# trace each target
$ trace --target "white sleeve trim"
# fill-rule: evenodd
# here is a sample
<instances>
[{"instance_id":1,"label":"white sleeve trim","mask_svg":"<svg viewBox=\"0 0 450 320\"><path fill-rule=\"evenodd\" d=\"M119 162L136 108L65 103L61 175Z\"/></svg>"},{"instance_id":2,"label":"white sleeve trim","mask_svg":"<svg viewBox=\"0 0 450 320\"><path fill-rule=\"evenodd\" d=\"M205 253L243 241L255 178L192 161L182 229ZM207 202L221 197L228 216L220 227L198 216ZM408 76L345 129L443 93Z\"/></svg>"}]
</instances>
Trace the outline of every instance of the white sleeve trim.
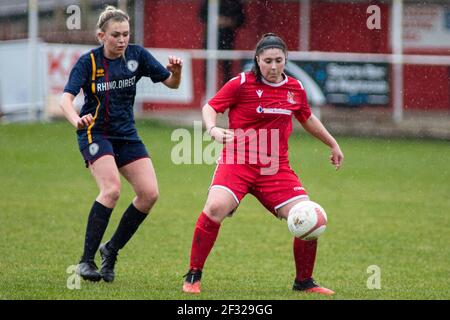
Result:
<instances>
[{"instance_id":1,"label":"white sleeve trim","mask_svg":"<svg viewBox=\"0 0 450 320\"><path fill-rule=\"evenodd\" d=\"M246 80L245 72L243 72L242 71L241 76L240 84L243 84Z\"/></svg>"}]
</instances>

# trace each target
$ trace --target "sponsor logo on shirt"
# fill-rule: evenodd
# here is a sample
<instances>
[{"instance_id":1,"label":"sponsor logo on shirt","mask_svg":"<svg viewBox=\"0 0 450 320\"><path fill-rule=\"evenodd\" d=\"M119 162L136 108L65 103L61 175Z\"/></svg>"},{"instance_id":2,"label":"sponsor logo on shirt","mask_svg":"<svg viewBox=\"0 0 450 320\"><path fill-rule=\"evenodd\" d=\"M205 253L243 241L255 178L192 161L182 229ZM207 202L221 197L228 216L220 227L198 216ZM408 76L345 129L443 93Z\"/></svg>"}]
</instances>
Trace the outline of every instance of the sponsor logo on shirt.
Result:
<instances>
[{"instance_id":1,"label":"sponsor logo on shirt","mask_svg":"<svg viewBox=\"0 0 450 320\"><path fill-rule=\"evenodd\" d=\"M98 92L108 91L117 89L121 89L125 88L132 87L135 85L136 76L133 76L133 77L126 79L107 81L109 82L100 82L96 83L97 91Z\"/></svg>"},{"instance_id":2,"label":"sponsor logo on shirt","mask_svg":"<svg viewBox=\"0 0 450 320\"><path fill-rule=\"evenodd\" d=\"M263 94L263 90L256 90L256 92L259 98L261 98L262 94Z\"/></svg>"},{"instance_id":3,"label":"sponsor logo on shirt","mask_svg":"<svg viewBox=\"0 0 450 320\"><path fill-rule=\"evenodd\" d=\"M278 114L291 115L292 113L292 111L290 110L278 108L263 108L262 106L258 106L256 109L257 114L258 113L271 114Z\"/></svg>"}]
</instances>

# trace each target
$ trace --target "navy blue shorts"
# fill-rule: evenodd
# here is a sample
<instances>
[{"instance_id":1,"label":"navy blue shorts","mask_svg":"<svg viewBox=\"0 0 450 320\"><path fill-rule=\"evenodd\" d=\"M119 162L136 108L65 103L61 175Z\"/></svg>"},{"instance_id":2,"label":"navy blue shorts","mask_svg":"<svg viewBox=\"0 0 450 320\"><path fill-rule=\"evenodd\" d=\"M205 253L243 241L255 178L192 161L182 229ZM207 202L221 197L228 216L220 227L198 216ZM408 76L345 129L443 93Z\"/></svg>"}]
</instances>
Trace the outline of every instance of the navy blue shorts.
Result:
<instances>
[{"instance_id":1,"label":"navy blue shorts","mask_svg":"<svg viewBox=\"0 0 450 320\"><path fill-rule=\"evenodd\" d=\"M149 156L144 144L140 141L113 140L103 139L92 143L81 151L83 157L85 161L86 167L88 167L98 159L103 156L108 155L112 155L114 158L118 168L122 167L132 162L142 158L148 158Z\"/></svg>"}]
</instances>

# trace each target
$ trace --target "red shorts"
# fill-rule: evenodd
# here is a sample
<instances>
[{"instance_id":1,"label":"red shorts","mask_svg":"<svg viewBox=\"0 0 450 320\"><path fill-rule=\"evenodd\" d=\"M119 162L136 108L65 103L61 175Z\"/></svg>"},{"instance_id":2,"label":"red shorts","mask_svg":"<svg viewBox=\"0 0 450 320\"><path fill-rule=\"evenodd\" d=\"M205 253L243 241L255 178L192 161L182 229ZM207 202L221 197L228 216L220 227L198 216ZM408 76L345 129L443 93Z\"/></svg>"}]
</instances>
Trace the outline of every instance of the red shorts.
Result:
<instances>
[{"instance_id":1,"label":"red shorts","mask_svg":"<svg viewBox=\"0 0 450 320\"><path fill-rule=\"evenodd\" d=\"M308 197L306 190L303 187L298 177L288 164L281 166L276 174L270 175L261 175L259 167L242 164L218 164L210 188L222 188L230 192L238 204L248 192L253 195L272 213L278 217L277 210L286 204L298 199Z\"/></svg>"}]
</instances>

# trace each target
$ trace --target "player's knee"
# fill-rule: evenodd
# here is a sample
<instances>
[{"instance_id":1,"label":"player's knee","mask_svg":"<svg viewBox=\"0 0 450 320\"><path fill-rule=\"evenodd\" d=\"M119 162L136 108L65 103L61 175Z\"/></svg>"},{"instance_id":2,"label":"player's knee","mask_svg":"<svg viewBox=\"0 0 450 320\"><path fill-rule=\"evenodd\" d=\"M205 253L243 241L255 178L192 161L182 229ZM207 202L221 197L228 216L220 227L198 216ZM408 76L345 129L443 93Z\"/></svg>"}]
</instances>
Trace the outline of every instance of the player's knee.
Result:
<instances>
[{"instance_id":1,"label":"player's knee","mask_svg":"<svg viewBox=\"0 0 450 320\"><path fill-rule=\"evenodd\" d=\"M152 206L159 198L159 190L155 189L150 191L147 193L147 200L149 204L150 205Z\"/></svg>"},{"instance_id":2,"label":"player's knee","mask_svg":"<svg viewBox=\"0 0 450 320\"><path fill-rule=\"evenodd\" d=\"M221 221L227 216L229 212L225 212L227 211L226 205L218 201L208 201L205 206L204 211L210 218L212 218L217 221Z\"/></svg>"},{"instance_id":3,"label":"player's knee","mask_svg":"<svg viewBox=\"0 0 450 320\"><path fill-rule=\"evenodd\" d=\"M147 191L139 192L137 194L137 199L140 204L144 207L149 209L155 204L159 197L159 190L157 189L152 189Z\"/></svg>"},{"instance_id":4,"label":"player's knee","mask_svg":"<svg viewBox=\"0 0 450 320\"><path fill-rule=\"evenodd\" d=\"M115 204L118 200L120 196L120 183L111 183L111 184L105 187L101 192L101 196L106 199L109 203L113 203Z\"/></svg>"}]
</instances>

